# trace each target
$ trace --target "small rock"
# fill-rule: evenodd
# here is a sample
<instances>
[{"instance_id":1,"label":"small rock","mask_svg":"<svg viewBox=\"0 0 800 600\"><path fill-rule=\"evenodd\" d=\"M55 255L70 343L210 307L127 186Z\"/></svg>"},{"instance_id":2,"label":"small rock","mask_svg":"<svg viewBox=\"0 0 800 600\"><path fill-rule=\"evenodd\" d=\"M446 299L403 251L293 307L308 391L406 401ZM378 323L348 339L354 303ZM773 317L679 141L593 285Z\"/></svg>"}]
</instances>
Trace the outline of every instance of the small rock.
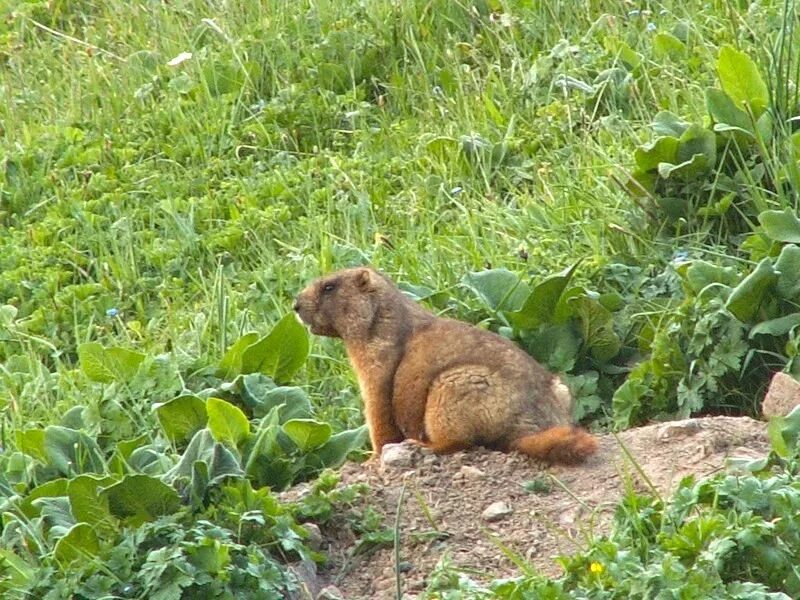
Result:
<instances>
[{"instance_id":1,"label":"small rock","mask_svg":"<svg viewBox=\"0 0 800 600\"><path fill-rule=\"evenodd\" d=\"M411 577L406 580L406 589L412 592L421 591L425 590L425 581L423 577L419 576L417 577Z\"/></svg>"},{"instance_id":2,"label":"small rock","mask_svg":"<svg viewBox=\"0 0 800 600\"><path fill-rule=\"evenodd\" d=\"M397 570L402 573L406 573L409 572L414 569L414 568L413 564L409 561L401 561L397 566Z\"/></svg>"},{"instance_id":3,"label":"small rock","mask_svg":"<svg viewBox=\"0 0 800 600\"><path fill-rule=\"evenodd\" d=\"M507 502L499 501L491 504L483 511L482 516L483 519L488 522L493 522L498 521L508 516L514 512L512 508Z\"/></svg>"},{"instance_id":4,"label":"small rock","mask_svg":"<svg viewBox=\"0 0 800 600\"><path fill-rule=\"evenodd\" d=\"M415 460L414 447L403 443L387 444L382 448L381 457L381 461L382 465L392 467L413 467Z\"/></svg>"},{"instance_id":5,"label":"small rock","mask_svg":"<svg viewBox=\"0 0 800 600\"><path fill-rule=\"evenodd\" d=\"M422 464L425 466L431 466L439 463L439 459L438 455L432 454L424 454L422 457Z\"/></svg>"},{"instance_id":6,"label":"small rock","mask_svg":"<svg viewBox=\"0 0 800 600\"><path fill-rule=\"evenodd\" d=\"M313 523L304 523L303 526L308 533L308 537L306 543L310 549L317 551L321 549L323 542L323 537L319 527Z\"/></svg>"},{"instance_id":7,"label":"small rock","mask_svg":"<svg viewBox=\"0 0 800 600\"><path fill-rule=\"evenodd\" d=\"M344 597L342 593L335 585L329 585L320 590L320 591L316 598L319 600L344 600Z\"/></svg>"},{"instance_id":8,"label":"small rock","mask_svg":"<svg viewBox=\"0 0 800 600\"><path fill-rule=\"evenodd\" d=\"M787 416L796 406L800 405L800 383L792 377L786 373L778 372L773 376L768 390L762 403L762 412L765 417L780 416Z\"/></svg>"},{"instance_id":9,"label":"small rock","mask_svg":"<svg viewBox=\"0 0 800 600\"><path fill-rule=\"evenodd\" d=\"M480 469L476 467L469 465L464 465L459 469L459 473L465 478L470 479L480 479L485 477L485 473Z\"/></svg>"},{"instance_id":10,"label":"small rock","mask_svg":"<svg viewBox=\"0 0 800 600\"><path fill-rule=\"evenodd\" d=\"M314 598L318 596L317 591L321 588L317 573L316 564L310 560L303 560L288 566L289 570L296 576L300 584L300 588L297 593L294 593L287 598L290 600L304 600L307 598Z\"/></svg>"},{"instance_id":11,"label":"small rock","mask_svg":"<svg viewBox=\"0 0 800 600\"><path fill-rule=\"evenodd\" d=\"M702 423L697 419L688 419L684 420L667 423L659 427L656 434L657 439L661 442L666 442L678 438L692 436L702 430Z\"/></svg>"}]
</instances>

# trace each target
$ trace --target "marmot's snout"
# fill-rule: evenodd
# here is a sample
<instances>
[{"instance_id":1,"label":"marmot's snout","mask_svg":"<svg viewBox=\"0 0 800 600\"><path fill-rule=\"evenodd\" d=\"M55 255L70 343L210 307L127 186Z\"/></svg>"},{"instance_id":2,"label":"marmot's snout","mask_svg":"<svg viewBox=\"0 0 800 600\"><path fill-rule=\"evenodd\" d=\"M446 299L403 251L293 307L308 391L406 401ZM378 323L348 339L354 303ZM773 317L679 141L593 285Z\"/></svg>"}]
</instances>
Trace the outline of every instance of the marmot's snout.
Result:
<instances>
[{"instance_id":1,"label":"marmot's snout","mask_svg":"<svg viewBox=\"0 0 800 600\"><path fill-rule=\"evenodd\" d=\"M300 292L296 298L293 307L294 310L302 322L307 325L312 333L323 336L337 336L337 333L331 323L324 316L319 305L319 295L314 284Z\"/></svg>"}]
</instances>

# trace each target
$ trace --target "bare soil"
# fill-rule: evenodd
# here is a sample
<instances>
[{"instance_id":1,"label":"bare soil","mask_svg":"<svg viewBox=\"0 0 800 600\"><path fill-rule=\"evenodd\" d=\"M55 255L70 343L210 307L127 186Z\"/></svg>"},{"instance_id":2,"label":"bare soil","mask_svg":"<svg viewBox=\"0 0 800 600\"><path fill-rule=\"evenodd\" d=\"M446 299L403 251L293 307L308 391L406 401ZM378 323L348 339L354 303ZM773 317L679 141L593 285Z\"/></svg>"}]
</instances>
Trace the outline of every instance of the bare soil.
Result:
<instances>
[{"instance_id":1,"label":"bare soil","mask_svg":"<svg viewBox=\"0 0 800 600\"><path fill-rule=\"evenodd\" d=\"M627 489L667 495L686 474L702 478L724 469L727 457L757 458L769 452L764 423L744 417L708 417L650 425L614 435L601 435L599 452L580 467L546 467L522 456L478 449L440 457L414 447L409 465L395 468L376 461L365 464L347 464L342 470L342 484L365 482L371 487L366 502L385 516L385 524L392 527L402 494L400 518L401 545L399 558L404 598L413 599L425 588L426 578L443 556L478 580L520 575L519 569L501 548L501 544L546 574L556 576L561 570L554 557L584 549L589 538L607 532L614 506ZM368 555L353 555L355 539L340 528L324 530L322 548L330 558L329 566L320 574L316 587L333 583L344 600L395 598L395 560L393 548L382 548ZM492 522L482 516L485 509L497 502L506 503L512 512Z\"/></svg>"}]
</instances>

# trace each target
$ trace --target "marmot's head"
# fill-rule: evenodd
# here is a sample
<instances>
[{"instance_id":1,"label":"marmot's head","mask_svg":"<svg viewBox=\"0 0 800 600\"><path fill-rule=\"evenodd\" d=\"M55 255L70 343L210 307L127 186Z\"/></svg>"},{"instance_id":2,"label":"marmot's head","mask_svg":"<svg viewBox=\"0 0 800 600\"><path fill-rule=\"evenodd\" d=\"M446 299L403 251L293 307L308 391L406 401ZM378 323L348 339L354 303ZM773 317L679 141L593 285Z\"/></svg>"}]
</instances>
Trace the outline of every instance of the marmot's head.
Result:
<instances>
[{"instance_id":1,"label":"marmot's head","mask_svg":"<svg viewBox=\"0 0 800 600\"><path fill-rule=\"evenodd\" d=\"M302 321L309 325L311 331L318 335L347 338L366 334L376 315L381 289L385 289L388 282L384 277L369 267L358 267L339 271L314 281L305 288L297 297L294 308Z\"/></svg>"}]
</instances>

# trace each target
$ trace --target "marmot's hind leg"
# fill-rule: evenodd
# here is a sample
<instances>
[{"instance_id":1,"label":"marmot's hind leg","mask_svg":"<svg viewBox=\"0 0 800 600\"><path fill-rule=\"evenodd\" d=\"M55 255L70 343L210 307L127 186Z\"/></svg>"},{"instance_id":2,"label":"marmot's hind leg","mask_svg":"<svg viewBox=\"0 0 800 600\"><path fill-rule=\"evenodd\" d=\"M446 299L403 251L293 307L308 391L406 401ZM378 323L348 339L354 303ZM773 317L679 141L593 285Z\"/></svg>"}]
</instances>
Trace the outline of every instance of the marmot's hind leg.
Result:
<instances>
[{"instance_id":1,"label":"marmot's hind leg","mask_svg":"<svg viewBox=\"0 0 800 600\"><path fill-rule=\"evenodd\" d=\"M505 437L509 429L515 425L511 397L513 392L496 372L483 365L470 364L449 369L435 378L428 391L424 421L427 446L440 453L452 452L475 445L490 445Z\"/></svg>"}]
</instances>

